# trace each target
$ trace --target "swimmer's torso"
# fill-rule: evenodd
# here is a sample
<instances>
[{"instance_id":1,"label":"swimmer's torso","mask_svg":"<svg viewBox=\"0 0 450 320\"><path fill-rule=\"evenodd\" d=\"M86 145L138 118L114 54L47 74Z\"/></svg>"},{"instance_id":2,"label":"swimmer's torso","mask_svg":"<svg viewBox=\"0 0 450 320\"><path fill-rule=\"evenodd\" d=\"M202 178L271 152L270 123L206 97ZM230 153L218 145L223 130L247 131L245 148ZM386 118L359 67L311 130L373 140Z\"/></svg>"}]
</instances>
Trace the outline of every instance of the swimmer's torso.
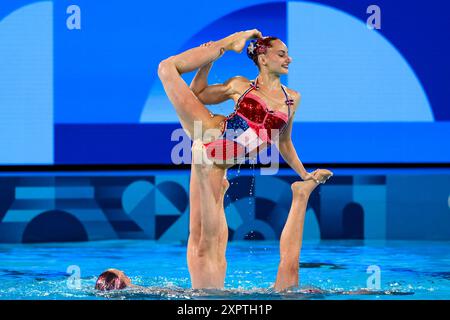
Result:
<instances>
[{"instance_id":1,"label":"swimmer's torso","mask_svg":"<svg viewBox=\"0 0 450 320\"><path fill-rule=\"evenodd\" d=\"M236 163L248 158L253 158L260 152L276 141L286 128L291 114L291 107L293 103L283 86L281 87L286 99L287 113L277 110L270 109L265 101L260 97L252 92L258 89L257 81L251 83L249 88L241 95L236 104L235 111L231 114L223 121L220 136L213 141L205 144L208 157L216 163Z\"/></svg>"}]
</instances>

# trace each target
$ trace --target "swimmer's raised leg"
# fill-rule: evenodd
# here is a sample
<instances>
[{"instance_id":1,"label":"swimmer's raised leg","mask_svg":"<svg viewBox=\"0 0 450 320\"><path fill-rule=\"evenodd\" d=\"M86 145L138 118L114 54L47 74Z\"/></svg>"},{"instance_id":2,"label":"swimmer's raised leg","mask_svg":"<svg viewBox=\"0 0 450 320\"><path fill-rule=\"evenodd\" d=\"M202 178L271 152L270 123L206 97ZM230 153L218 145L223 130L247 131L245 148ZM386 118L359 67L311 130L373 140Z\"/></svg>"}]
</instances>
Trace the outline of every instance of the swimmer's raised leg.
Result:
<instances>
[{"instance_id":1,"label":"swimmer's raised leg","mask_svg":"<svg viewBox=\"0 0 450 320\"><path fill-rule=\"evenodd\" d=\"M258 30L254 29L252 30L238 32L220 40L214 42L207 46L201 46L190 49L177 55L172 56L160 62L158 69L158 75L163 85L165 91L176 111L183 128L192 139L194 139L194 121L201 121L203 130L216 127L222 118L213 119L210 113L203 103L201 103L183 79L181 74L195 70L217 59L226 51L230 50L240 52L244 47L247 40L262 36Z\"/></svg>"},{"instance_id":2,"label":"swimmer's raised leg","mask_svg":"<svg viewBox=\"0 0 450 320\"><path fill-rule=\"evenodd\" d=\"M280 240L280 259L276 281L274 287L275 291L282 291L292 287L297 287L299 284L299 260L302 243L303 231L305 215L308 201L311 194L319 184L314 180L294 182L291 186L293 197L291 206L288 218L282 232ZM315 174L319 181L326 181L332 174L330 171L321 169Z\"/></svg>"}]
</instances>

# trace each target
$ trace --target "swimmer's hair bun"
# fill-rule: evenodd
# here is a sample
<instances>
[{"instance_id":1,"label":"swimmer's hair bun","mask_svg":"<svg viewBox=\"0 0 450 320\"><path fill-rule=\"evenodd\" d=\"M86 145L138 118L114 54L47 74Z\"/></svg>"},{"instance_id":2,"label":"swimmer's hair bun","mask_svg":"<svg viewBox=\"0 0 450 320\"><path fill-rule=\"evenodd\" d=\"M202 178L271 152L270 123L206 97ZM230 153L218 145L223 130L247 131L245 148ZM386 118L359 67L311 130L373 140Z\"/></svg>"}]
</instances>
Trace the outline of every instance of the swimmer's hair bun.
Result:
<instances>
[{"instance_id":1,"label":"swimmer's hair bun","mask_svg":"<svg viewBox=\"0 0 450 320\"><path fill-rule=\"evenodd\" d=\"M279 38L273 37L268 36L266 37L251 40L247 48L247 55L256 65L257 63L257 59L258 55L263 54L267 52L267 48L271 47L271 41L276 40Z\"/></svg>"}]
</instances>

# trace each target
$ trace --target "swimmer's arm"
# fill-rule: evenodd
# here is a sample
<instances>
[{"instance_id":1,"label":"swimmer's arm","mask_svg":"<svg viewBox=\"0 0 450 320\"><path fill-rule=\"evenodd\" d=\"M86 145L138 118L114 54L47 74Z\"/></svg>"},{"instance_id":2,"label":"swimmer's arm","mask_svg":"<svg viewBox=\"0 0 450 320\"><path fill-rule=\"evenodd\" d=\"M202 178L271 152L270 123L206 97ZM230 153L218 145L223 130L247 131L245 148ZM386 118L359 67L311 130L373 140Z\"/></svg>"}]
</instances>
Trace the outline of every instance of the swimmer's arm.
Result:
<instances>
[{"instance_id":1,"label":"swimmer's arm","mask_svg":"<svg viewBox=\"0 0 450 320\"><path fill-rule=\"evenodd\" d=\"M280 137L279 140L278 148L283 158L294 171L303 179L305 178L308 173L299 158L292 141L291 137L293 124L295 113L300 102L301 97L299 93L295 92L293 96L294 100L293 111L291 117L289 121L286 129Z\"/></svg>"},{"instance_id":2,"label":"swimmer's arm","mask_svg":"<svg viewBox=\"0 0 450 320\"><path fill-rule=\"evenodd\" d=\"M292 142L293 141L288 141L284 139L280 139L279 146L279 151L283 158L294 171L303 179L305 179L305 178L308 173L305 168L298 156L298 155Z\"/></svg>"},{"instance_id":3,"label":"swimmer's arm","mask_svg":"<svg viewBox=\"0 0 450 320\"><path fill-rule=\"evenodd\" d=\"M198 97L199 93L205 89L208 85L208 76L211 68L213 64L213 62L211 62L199 68L192 81L191 80L190 88L193 93Z\"/></svg>"},{"instance_id":4,"label":"swimmer's arm","mask_svg":"<svg viewBox=\"0 0 450 320\"><path fill-rule=\"evenodd\" d=\"M207 79L208 75L210 69L212 64L208 64L200 68L191 83L190 87L193 92L202 103L206 105L217 104L221 103L230 99L239 92L236 88L237 82L241 81L245 81L243 77L235 77L228 79L225 83L221 84L208 85Z\"/></svg>"}]
</instances>

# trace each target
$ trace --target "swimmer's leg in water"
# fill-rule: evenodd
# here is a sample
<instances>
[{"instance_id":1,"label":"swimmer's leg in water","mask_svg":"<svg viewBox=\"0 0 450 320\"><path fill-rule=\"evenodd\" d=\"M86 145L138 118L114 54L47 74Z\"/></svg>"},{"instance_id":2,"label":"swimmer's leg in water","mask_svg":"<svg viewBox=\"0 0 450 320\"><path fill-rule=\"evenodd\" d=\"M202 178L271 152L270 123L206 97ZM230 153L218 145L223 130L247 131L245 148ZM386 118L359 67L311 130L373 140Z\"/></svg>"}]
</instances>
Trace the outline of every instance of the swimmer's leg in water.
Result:
<instances>
[{"instance_id":1,"label":"swimmer's leg in water","mask_svg":"<svg viewBox=\"0 0 450 320\"><path fill-rule=\"evenodd\" d=\"M216 288L223 289L227 264L225 254L228 237L228 227L226 221L223 203L225 193L228 188L229 184L226 178L225 170L213 165L204 163L199 165L193 163L191 169L190 198L191 196L190 219L190 231L187 256L192 285L194 289ZM203 144L197 139L193 144L192 150L193 156L198 152L205 152Z\"/></svg>"},{"instance_id":2,"label":"swimmer's leg in water","mask_svg":"<svg viewBox=\"0 0 450 320\"><path fill-rule=\"evenodd\" d=\"M305 215L309 196L318 185L314 180L294 182L291 186L293 197L291 206L287 220L282 232L280 240L280 260L276 280L274 287L275 291L282 291L292 287L297 287L299 284L299 260L302 243L303 231Z\"/></svg>"}]
</instances>

